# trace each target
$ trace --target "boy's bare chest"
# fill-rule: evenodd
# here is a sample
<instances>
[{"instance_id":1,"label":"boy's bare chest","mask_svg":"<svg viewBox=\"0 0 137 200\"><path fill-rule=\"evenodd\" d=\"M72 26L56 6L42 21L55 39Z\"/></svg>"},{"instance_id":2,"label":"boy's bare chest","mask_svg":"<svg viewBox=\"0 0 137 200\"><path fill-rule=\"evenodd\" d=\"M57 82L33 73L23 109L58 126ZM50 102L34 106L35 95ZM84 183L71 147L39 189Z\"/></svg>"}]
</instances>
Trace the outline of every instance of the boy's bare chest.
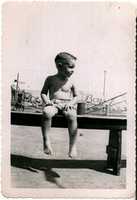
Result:
<instances>
[{"instance_id":1,"label":"boy's bare chest","mask_svg":"<svg viewBox=\"0 0 137 200\"><path fill-rule=\"evenodd\" d=\"M72 83L69 81L66 82L62 81L56 81L56 80L52 82L50 86L50 89L55 92L58 91L62 91L66 92L70 91L72 87Z\"/></svg>"}]
</instances>

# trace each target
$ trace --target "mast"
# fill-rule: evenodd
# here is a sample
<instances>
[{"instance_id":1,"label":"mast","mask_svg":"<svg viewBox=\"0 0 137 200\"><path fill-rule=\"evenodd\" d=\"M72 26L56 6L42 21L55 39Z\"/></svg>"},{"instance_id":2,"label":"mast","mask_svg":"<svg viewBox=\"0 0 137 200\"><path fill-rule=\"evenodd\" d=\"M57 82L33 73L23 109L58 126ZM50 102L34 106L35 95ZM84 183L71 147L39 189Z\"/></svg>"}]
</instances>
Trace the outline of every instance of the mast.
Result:
<instances>
[{"instance_id":1,"label":"mast","mask_svg":"<svg viewBox=\"0 0 137 200\"><path fill-rule=\"evenodd\" d=\"M16 91L18 91L19 83L19 71L17 74L17 80Z\"/></svg>"},{"instance_id":2,"label":"mast","mask_svg":"<svg viewBox=\"0 0 137 200\"><path fill-rule=\"evenodd\" d=\"M17 78L16 91L16 98L15 96L17 102L18 93L19 83L19 71L17 74Z\"/></svg>"},{"instance_id":3,"label":"mast","mask_svg":"<svg viewBox=\"0 0 137 200\"><path fill-rule=\"evenodd\" d=\"M103 91L103 100L105 100L106 96L106 76L107 72L108 71L104 70L104 78Z\"/></svg>"}]
</instances>

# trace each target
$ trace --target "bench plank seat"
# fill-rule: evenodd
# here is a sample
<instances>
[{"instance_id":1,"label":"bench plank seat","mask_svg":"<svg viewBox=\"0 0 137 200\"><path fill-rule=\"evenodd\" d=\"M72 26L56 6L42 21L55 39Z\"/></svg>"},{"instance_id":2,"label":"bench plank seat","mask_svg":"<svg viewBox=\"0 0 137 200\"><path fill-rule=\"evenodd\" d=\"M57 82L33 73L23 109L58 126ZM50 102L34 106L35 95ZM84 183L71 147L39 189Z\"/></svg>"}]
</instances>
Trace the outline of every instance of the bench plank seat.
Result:
<instances>
[{"instance_id":1,"label":"bench plank seat","mask_svg":"<svg viewBox=\"0 0 137 200\"><path fill-rule=\"evenodd\" d=\"M115 129L119 129L126 130L127 122L126 123L126 118L122 117L115 117L101 116L83 115L79 115L77 116L78 124L78 128L85 129L105 129L109 130L114 128ZM41 126L42 113L36 113L22 112L12 111L11 114L11 124L17 125L32 126ZM67 122L64 116L60 115L55 115L57 116L53 117L52 123L52 127L68 128L67 127Z\"/></svg>"}]
</instances>

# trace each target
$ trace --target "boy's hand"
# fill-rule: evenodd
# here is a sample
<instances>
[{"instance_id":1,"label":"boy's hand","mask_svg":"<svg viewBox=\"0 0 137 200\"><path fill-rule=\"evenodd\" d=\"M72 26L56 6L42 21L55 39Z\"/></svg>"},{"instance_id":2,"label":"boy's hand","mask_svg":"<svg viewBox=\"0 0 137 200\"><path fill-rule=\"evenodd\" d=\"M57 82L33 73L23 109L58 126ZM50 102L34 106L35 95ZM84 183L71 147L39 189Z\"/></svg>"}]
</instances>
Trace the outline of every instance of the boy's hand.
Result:
<instances>
[{"instance_id":1,"label":"boy's hand","mask_svg":"<svg viewBox=\"0 0 137 200\"><path fill-rule=\"evenodd\" d=\"M49 100L47 102L46 100L46 105L49 106L51 105L52 107L53 103L53 102Z\"/></svg>"},{"instance_id":2,"label":"boy's hand","mask_svg":"<svg viewBox=\"0 0 137 200\"><path fill-rule=\"evenodd\" d=\"M64 110L67 111L69 109L75 108L74 107L73 103L69 103L64 106Z\"/></svg>"}]
</instances>

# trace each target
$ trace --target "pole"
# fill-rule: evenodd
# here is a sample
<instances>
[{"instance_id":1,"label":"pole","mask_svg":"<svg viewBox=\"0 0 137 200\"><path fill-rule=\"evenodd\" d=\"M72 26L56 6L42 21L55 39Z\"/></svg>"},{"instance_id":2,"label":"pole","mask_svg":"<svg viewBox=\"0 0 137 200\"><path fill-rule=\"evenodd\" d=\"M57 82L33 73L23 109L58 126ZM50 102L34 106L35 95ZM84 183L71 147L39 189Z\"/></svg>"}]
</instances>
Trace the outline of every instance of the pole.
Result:
<instances>
[{"instance_id":1,"label":"pole","mask_svg":"<svg viewBox=\"0 0 137 200\"><path fill-rule=\"evenodd\" d=\"M88 108L88 109L93 108L97 106L100 106L107 102L111 101L122 96L123 96L127 94L125 91L124 93L123 93L112 98L106 100L96 105L94 105Z\"/></svg>"},{"instance_id":2,"label":"pole","mask_svg":"<svg viewBox=\"0 0 137 200\"><path fill-rule=\"evenodd\" d=\"M18 94L19 82L19 73L18 71L17 78L16 91L16 102L17 100Z\"/></svg>"},{"instance_id":3,"label":"pole","mask_svg":"<svg viewBox=\"0 0 137 200\"><path fill-rule=\"evenodd\" d=\"M18 90L19 82L19 73L18 71L17 77L17 81L16 90Z\"/></svg>"},{"instance_id":4,"label":"pole","mask_svg":"<svg viewBox=\"0 0 137 200\"><path fill-rule=\"evenodd\" d=\"M103 91L103 100L105 100L106 96L105 97L106 93L106 75L107 71L105 69L104 72L104 78Z\"/></svg>"}]
</instances>

